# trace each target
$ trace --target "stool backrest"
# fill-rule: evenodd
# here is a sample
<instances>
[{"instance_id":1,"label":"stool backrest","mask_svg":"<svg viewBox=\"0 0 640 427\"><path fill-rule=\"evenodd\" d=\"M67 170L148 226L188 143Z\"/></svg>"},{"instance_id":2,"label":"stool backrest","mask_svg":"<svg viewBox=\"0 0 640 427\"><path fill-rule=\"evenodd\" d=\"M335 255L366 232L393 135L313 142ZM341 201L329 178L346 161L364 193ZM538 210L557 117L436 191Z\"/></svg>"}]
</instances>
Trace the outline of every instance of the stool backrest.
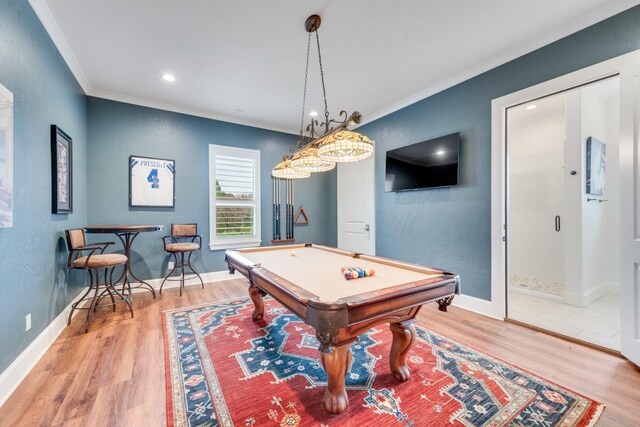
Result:
<instances>
[{"instance_id":1,"label":"stool backrest","mask_svg":"<svg viewBox=\"0 0 640 427\"><path fill-rule=\"evenodd\" d=\"M65 230L66 234L67 244L69 251L71 251L86 244L85 237L85 233L83 229L73 229L69 230Z\"/></svg>"},{"instance_id":2,"label":"stool backrest","mask_svg":"<svg viewBox=\"0 0 640 427\"><path fill-rule=\"evenodd\" d=\"M197 224L193 223L194 224L172 224L171 229L171 235L174 237L191 237L197 235Z\"/></svg>"}]
</instances>

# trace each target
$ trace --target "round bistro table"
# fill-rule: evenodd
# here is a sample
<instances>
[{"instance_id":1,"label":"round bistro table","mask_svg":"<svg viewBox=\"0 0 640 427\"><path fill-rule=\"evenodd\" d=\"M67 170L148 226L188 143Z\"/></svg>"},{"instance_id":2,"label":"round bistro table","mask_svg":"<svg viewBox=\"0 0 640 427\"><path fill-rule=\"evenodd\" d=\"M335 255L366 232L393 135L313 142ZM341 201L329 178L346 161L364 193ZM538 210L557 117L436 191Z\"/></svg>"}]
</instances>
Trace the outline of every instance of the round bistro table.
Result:
<instances>
[{"instance_id":1,"label":"round bistro table","mask_svg":"<svg viewBox=\"0 0 640 427\"><path fill-rule=\"evenodd\" d=\"M140 232L150 232L163 230L163 225L102 225L100 226L90 226L84 227L85 233L98 234L113 234L117 235L123 245L124 253L127 257L127 261L122 275L117 281L117 283L122 282L124 289L125 285L130 291L132 282L131 278L139 284L135 288L144 286L152 293L154 300L156 297L155 291L151 285L136 276L131 269L131 247L134 240Z\"/></svg>"}]
</instances>

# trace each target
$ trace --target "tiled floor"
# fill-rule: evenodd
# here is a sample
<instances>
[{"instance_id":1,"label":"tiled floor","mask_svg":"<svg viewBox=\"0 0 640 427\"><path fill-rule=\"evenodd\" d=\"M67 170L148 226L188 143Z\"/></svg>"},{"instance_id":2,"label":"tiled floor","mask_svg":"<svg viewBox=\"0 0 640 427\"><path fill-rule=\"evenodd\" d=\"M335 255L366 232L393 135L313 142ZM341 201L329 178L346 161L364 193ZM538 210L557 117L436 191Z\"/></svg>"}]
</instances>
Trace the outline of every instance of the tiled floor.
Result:
<instances>
[{"instance_id":1,"label":"tiled floor","mask_svg":"<svg viewBox=\"0 0 640 427\"><path fill-rule=\"evenodd\" d=\"M511 291L509 296L508 317L515 320L612 349L620 350L620 300L619 295L608 293L604 295L587 307L577 307L555 301Z\"/></svg>"}]
</instances>

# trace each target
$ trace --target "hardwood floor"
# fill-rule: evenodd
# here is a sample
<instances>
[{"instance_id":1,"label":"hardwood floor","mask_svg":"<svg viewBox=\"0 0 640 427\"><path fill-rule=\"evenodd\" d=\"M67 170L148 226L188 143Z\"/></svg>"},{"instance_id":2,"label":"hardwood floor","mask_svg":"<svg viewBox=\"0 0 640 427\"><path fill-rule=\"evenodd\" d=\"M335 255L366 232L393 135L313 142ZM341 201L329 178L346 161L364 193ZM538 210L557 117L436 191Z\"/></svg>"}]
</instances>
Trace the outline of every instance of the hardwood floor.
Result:
<instances>
[{"instance_id":1,"label":"hardwood floor","mask_svg":"<svg viewBox=\"0 0 640 427\"><path fill-rule=\"evenodd\" d=\"M115 314L106 310L97 313L87 334L82 333L83 313L77 316L0 410L0 426L166 426L163 339L161 312L168 309L183 307L248 295L244 279L206 284L205 291L198 286L189 286L181 299L177 289L168 289L155 301L148 293L134 294L135 317L131 319L122 305ZM448 313L439 313L436 304L424 308L420 314L421 323L438 332L602 402L607 406L597 426L640 426L640 370L621 358L510 323L502 322L452 307Z\"/></svg>"}]
</instances>

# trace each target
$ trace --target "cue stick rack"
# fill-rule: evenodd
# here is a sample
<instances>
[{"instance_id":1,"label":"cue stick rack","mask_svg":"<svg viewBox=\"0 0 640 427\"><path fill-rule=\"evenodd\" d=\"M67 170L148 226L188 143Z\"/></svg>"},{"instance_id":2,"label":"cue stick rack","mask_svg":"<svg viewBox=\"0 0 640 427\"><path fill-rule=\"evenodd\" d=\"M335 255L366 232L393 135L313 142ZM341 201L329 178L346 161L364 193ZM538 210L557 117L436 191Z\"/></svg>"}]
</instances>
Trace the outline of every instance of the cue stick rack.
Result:
<instances>
[{"instance_id":1,"label":"cue stick rack","mask_svg":"<svg viewBox=\"0 0 640 427\"><path fill-rule=\"evenodd\" d=\"M273 236L272 243L290 243L295 241L294 236L294 216L293 212L294 206L294 183L293 179L287 179L272 177L273 189ZM285 203L284 207L285 213L285 230L283 239L281 225L282 221L281 208L281 187L282 181L284 181L285 191Z\"/></svg>"}]
</instances>

